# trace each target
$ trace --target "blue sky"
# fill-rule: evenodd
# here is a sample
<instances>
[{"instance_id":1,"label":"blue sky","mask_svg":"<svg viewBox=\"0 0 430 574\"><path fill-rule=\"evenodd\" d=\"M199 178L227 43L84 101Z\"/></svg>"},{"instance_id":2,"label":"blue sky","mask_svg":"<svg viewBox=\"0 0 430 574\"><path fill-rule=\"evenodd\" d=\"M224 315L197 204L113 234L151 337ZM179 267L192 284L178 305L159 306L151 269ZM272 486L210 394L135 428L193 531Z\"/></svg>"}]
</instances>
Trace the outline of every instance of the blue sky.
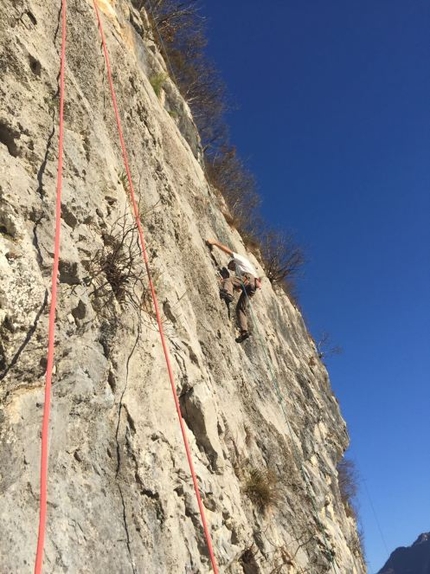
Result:
<instances>
[{"instance_id":1,"label":"blue sky","mask_svg":"<svg viewBox=\"0 0 430 574\"><path fill-rule=\"evenodd\" d=\"M208 17L209 54L221 72L237 108L228 115L231 138L257 179L265 217L273 225L293 231L307 250L309 261L300 284L300 300L309 328L315 337L327 330L334 344L342 346L343 354L328 359L329 373L351 435L350 456L356 461L361 477L359 502L370 574L378 572L388 557L377 521L389 551L411 544L421 532L430 530L430 456L426 441L430 435L430 390L428 369L430 357L430 160L430 5L427 0L363 0L359 2L303 0L258 1L203 0L202 14Z\"/></svg>"}]
</instances>

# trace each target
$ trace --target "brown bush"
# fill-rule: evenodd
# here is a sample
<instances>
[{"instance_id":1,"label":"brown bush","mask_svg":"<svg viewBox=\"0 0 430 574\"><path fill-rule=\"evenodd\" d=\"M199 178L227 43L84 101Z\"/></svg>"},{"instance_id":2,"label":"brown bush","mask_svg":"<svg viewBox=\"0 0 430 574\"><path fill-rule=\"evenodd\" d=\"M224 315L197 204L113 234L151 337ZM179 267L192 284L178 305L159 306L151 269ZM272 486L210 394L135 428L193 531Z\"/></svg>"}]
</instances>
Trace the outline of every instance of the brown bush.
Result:
<instances>
[{"instance_id":1,"label":"brown bush","mask_svg":"<svg viewBox=\"0 0 430 574\"><path fill-rule=\"evenodd\" d=\"M261 201L256 191L256 186L254 177L246 168L238 156L236 148L232 146L224 145L213 154L207 154L205 159L206 171L210 183L222 193L237 228L242 231L250 230L256 217L256 214Z\"/></svg>"},{"instance_id":2,"label":"brown bush","mask_svg":"<svg viewBox=\"0 0 430 574\"><path fill-rule=\"evenodd\" d=\"M354 461L344 457L337 465L338 477L338 483L342 502L345 508L347 516L351 516L357 519L357 512L355 504L355 499L358 492L358 473Z\"/></svg>"},{"instance_id":3,"label":"brown bush","mask_svg":"<svg viewBox=\"0 0 430 574\"><path fill-rule=\"evenodd\" d=\"M217 69L207 57L205 53L207 42L205 31L205 20L200 14L197 0L142 0L139 7L144 7L153 26L155 38L164 57L172 75L182 95L190 107L200 135L204 149L221 138L225 142L226 132L223 116L226 108L225 86Z\"/></svg>"},{"instance_id":4,"label":"brown bush","mask_svg":"<svg viewBox=\"0 0 430 574\"><path fill-rule=\"evenodd\" d=\"M305 260L303 251L294 241L292 235L269 229L267 223L263 221L259 211L261 200L257 192L255 179L239 156L236 149L229 141L228 129L224 117L228 106L225 86L216 68L208 59L205 53L207 41L205 33L205 21L200 14L198 0L134 0L134 6L145 9L153 26L154 35L172 76L184 98L189 104L202 142L206 172L209 182L224 196L228 209L225 216L228 223L240 232L248 249L261 258L268 277L272 283L281 285L292 299L296 299L295 279Z\"/></svg>"},{"instance_id":5,"label":"brown bush","mask_svg":"<svg viewBox=\"0 0 430 574\"><path fill-rule=\"evenodd\" d=\"M279 497L276 474L269 469L258 469L254 468L250 470L245 486L244 491L260 512L263 512L271 506L276 503Z\"/></svg>"},{"instance_id":6,"label":"brown bush","mask_svg":"<svg viewBox=\"0 0 430 574\"><path fill-rule=\"evenodd\" d=\"M343 351L341 347L332 343L330 334L326 332L322 332L318 338L315 341L316 346L319 358L323 360L330 356L337 355L341 354Z\"/></svg>"},{"instance_id":7,"label":"brown bush","mask_svg":"<svg viewBox=\"0 0 430 574\"><path fill-rule=\"evenodd\" d=\"M303 249L297 243L293 234L282 231L268 229L263 231L260 235L260 244L264 267L268 278L273 283L283 283L286 279L290 280L298 275L306 261Z\"/></svg>"},{"instance_id":8,"label":"brown bush","mask_svg":"<svg viewBox=\"0 0 430 574\"><path fill-rule=\"evenodd\" d=\"M114 299L123 309L130 306L139 311L143 309L143 303L147 306L148 290L145 272L140 263L141 257L136 225L127 223L126 217L122 216L114 223L110 229L102 234L103 243L90 260L85 263L88 273L86 280L87 285L92 286L91 296L97 299L101 315L110 316L111 313L115 314Z\"/></svg>"}]
</instances>

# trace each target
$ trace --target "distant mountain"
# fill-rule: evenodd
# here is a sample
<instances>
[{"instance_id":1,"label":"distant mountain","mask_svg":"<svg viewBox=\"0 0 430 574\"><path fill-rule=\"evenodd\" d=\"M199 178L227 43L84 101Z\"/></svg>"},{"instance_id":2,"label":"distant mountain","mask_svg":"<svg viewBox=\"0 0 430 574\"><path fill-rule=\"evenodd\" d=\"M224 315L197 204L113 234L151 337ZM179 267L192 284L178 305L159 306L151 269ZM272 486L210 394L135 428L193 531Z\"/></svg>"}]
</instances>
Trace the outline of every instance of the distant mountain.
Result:
<instances>
[{"instance_id":1,"label":"distant mountain","mask_svg":"<svg viewBox=\"0 0 430 574\"><path fill-rule=\"evenodd\" d=\"M381 570L376 574L430 574L430 531L420 535L411 547L400 547L395 550Z\"/></svg>"}]
</instances>

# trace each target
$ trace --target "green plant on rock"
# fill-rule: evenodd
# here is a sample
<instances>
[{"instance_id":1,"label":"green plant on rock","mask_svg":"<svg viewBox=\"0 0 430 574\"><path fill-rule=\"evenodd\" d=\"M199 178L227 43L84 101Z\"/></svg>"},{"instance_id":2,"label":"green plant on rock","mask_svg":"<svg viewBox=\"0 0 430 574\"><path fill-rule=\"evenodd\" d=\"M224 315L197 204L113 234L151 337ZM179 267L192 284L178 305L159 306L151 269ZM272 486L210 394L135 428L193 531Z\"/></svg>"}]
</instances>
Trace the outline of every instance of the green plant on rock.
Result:
<instances>
[{"instance_id":1,"label":"green plant on rock","mask_svg":"<svg viewBox=\"0 0 430 574\"><path fill-rule=\"evenodd\" d=\"M168 76L164 73L160 72L160 73L153 75L149 78L150 83L157 97L159 98L161 94L161 90Z\"/></svg>"},{"instance_id":2,"label":"green plant on rock","mask_svg":"<svg viewBox=\"0 0 430 574\"><path fill-rule=\"evenodd\" d=\"M49 95L44 96L43 100L46 107L49 113L51 113L51 114L56 112L58 107L58 97L55 93L51 96L47 96Z\"/></svg>"},{"instance_id":3,"label":"green plant on rock","mask_svg":"<svg viewBox=\"0 0 430 574\"><path fill-rule=\"evenodd\" d=\"M126 193L129 194L130 191L129 186L129 182L128 178L127 173L125 170L121 170L123 171L118 172L118 180L121 185Z\"/></svg>"}]
</instances>

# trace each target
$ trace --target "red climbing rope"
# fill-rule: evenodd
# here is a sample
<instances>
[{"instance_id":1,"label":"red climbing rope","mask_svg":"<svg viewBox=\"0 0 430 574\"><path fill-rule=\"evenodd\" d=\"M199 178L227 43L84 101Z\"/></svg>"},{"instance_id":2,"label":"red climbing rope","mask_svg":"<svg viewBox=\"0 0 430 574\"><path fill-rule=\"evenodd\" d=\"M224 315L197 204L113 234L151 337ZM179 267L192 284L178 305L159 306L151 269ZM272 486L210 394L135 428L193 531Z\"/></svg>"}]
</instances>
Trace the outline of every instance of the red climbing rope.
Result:
<instances>
[{"instance_id":1,"label":"red climbing rope","mask_svg":"<svg viewBox=\"0 0 430 574\"><path fill-rule=\"evenodd\" d=\"M213 548L210 532L206 521L204 509L200 494L197 478L192 459L190 447L186 434L185 425L181 413L179 399L177 394L173 371L163 329L160 311L149 265L149 260L146 248L142 224L140 219L138 205L134 191L125 143L122 130L120 117L113 82L109 58L102 24L96 0L93 0L94 9L96 14L106 66L109 84L116 120L124 164L128 180L130 197L138 231L141 250L147 274L155 311L157 323L165 359L175 404L192 479L200 513L210 559L214 573L218 574L218 570Z\"/></svg>"},{"instance_id":2,"label":"red climbing rope","mask_svg":"<svg viewBox=\"0 0 430 574\"><path fill-rule=\"evenodd\" d=\"M59 105L59 135L55 219L54 254L51 284L51 300L49 318L47 361L44 406L41 439L40 488L40 504L38 538L34 573L38 574L42 572L46 524L49 439L49 428L51 397L52 374L54 359L55 329L55 321L57 298L57 282L59 265L60 249L61 214L62 174L63 160L64 114L66 39L66 19L67 11L66 0L62 0L62 35L59 92L60 96Z\"/></svg>"}]
</instances>

